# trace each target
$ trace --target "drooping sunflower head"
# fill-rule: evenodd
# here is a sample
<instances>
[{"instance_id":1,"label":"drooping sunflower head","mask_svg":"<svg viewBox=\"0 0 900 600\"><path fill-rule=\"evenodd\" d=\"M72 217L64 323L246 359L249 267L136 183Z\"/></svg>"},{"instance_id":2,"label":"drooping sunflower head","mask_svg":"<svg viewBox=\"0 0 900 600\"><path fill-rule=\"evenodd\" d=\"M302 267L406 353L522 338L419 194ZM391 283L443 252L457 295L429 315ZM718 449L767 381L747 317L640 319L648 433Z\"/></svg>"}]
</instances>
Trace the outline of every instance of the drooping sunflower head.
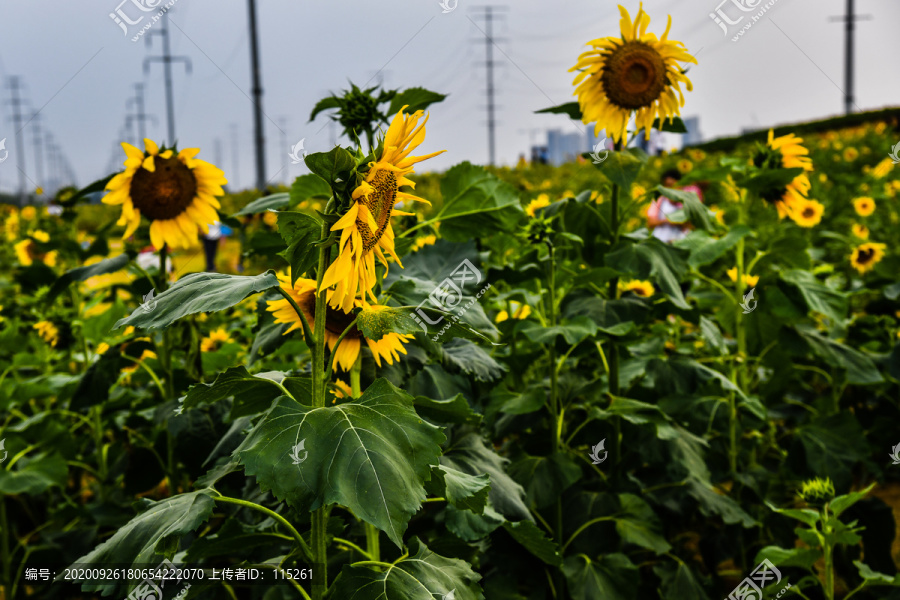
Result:
<instances>
[{"instance_id":1,"label":"drooping sunflower head","mask_svg":"<svg viewBox=\"0 0 900 600\"><path fill-rule=\"evenodd\" d=\"M886 245L882 243L866 243L857 247L852 251L850 259L852 265L860 274L864 274L874 268L876 264L882 260L885 254Z\"/></svg>"},{"instance_id":2,"label":"drooping sunflower head","mask_svg":"<svg viewBox=\"0 0 900 600\"><path fill-rule=\"evenodd\" d=\"M127 143L121 144L128 158L124 163L126 169L112 178L105 188L110 192L102 199L105 204L122 206L122 215L117 224L127 226L123 238L131 236L140 224L142 216L150 220L150 242L158 249L168 244L171 248L189 248L196 245L200 231L208 234L208 226L218 220L216 209L221 207L216 197L225 194L222 188L227 182L222 171L211 164L195 158L200 150L196 148L184 149L177 153L174 149L161 149L151 140L145 139L145 153Z\"/></svg>"},{"instance_id":3,"label":"drooping sunflower head","mask_svg":"<svg viewBox=\"0 0 900 600\"><path fill-rule=\"evenodd\" d=\"M33 329L37 331L39 337L52 347L59 350L66 350L71 346L74 339L71 326L61 319L54 319L52 320L43 320L33 325Z\"/></svg>"},{"instance_id":4,"label":"drooping sunflower head","mask_svg":"<svg viewBox=\"0 0 900 600\"><path fill-rule=\"evenodd\" d=\"M681 42L669 40L668 36L671 26L671 16L662 38L646 31L651 20L641 5L633 21L624 6L619 5L621 38L613 37L599 38L589 42L591 49L580 56L577 63L570 71L580 71L574 81L584 124L595 123L595 134L604 129L617 143L625 137L629 120L634 113L637 132L643 130L648 139L655 119L671 119L679 115L684 102L681 84L690 92L692 85L680 63L698 63Z\"/></svg>"},{"instance_id":5,"label":"drooping sunflower head","mask_svg":"<svg viewBox=\"0 0 900 600\"><path fill-rule=\"evenodd\" d=\"M794 217L794 212L801 208L807 208L808 196L811 186L807 173L813 170L812 160L808 157L809 151L802 145L803 139L791 134L775 138L773 130L769 130L767 145L759 147L753 158L754 165L761 169L785 169L800 168L804 170L784 186L774 186L760 193L763 200L775 206L778 212L779 218Z\"/></svg>"},{"instance_id":6,"label":"drooping sunflower head","mask_svg":"<svg viewBox=\"0 0 900 600\"><path fill-rule=\"evenodd\" d=\"M404 106L394 118L383 139L378 160L369 164L368 172L351 195L352 201L348 211L331 227L332 231L341 231L339 256L327 269L322 282L322 288L334 288L329 301L333 307L349 312L357 295L369 294L374 300L372 289L376 283L375 258L387 267L386 252L402 266L394 248L394 234L391 224L391 216L415 214L395 209L397 202L410 201L429 202L406 191L414 189L415 183L407 177L414 172L415 164L444 152L442 151L420 156L409 156L424 140L427 118L420 110L407 116Z\"/></svg>"},{"instance_id":7,"label":"drooping sunflower head","mask_svg":"<svg viewBox=\"0 0 900 600\"><path fill-rule=\"evenodd\" d=\"M379 368L383 359L389 365L399 359L399 354L407 354L403 344L411 340L414 336L392 333L388 333L379 340L370 340L354 325L335 351L335 346L339 337L354 321L353 314L327 304L326 308L325 327L325 342L332 353L332 360L335 367L349 372L359 356L362 340L367 343ZM289 275L278 275L281 288L287 291L312 326L315 319L316 293L316 281L300 277L292 286ZM267 310L273 313L277 324L291 324L284 334L302 328L302 320L287 298L267 302ZM357 298L354 302L354 307L363 307L367 311L376 311L385 308L378 305L368 305ZM327 298L332 296L337 292L328 289Z\"/></svg>"}]
</instances>

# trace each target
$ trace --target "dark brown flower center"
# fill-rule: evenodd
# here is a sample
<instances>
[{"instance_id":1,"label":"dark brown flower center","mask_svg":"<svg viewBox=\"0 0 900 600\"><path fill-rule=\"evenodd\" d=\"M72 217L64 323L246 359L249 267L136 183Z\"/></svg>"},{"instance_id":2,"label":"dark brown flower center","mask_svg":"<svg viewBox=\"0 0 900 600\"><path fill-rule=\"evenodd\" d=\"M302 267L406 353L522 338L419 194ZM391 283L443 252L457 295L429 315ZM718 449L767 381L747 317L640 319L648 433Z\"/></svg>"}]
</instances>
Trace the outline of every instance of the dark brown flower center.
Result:
<instances>
[{"instance_id":1,"label":"dark brown flower center","mask_svg":"<svg viewBox=\"0 0 900 600\"><path fill-rule=\"evenodd\" d=\"M325 327L328 332L338 336L354 321L354 314L344 312L326 305L326 318ZM301 296L298 305L303 312L312 327L315 317L316 295L314 291L310 291ZM347 335L348 339L354 338L359 339L363 336L355 325Z\"/></svg>"},{"instance_id":2,"label":"dark brown flower center","mask_svg":"<svg viewBox=\"0 0 900 600\"><path fill-rule=\"evenodd\" d=\"M197 190L197 181L192 171L175 157L163 159L155 156L155 171L151 172L141 168L134 175L131 187L131 196L134 207L140 211L141 215L153 220L166 220L174 218L183 213L194 200Z\"/></svg>"},{"instance_id":3,"label":"dark brown flower center","mask_svg":"<svg viewBox=\"0 0 900 600\"><path fill-rule=\"evenodd\" d=\"M361 200L371 213L378 228L373 232L367 223L360 218L356 219L356 225L362 238L365 253L371 251L377 244L389 224L392 210L396 201L397 190L397 179L393 172L386 170L378 170L370 184L373 188L373 192Z\"/></svg>"},{"instance_id":4,"label":"dark brown flower center","mask_svg":"<svg viewBox=\"0 0 900 600\"><path fill-rule=\"evenodd\" d=\"M859 250L857 259L857 263L862 265L870 262L874 258L875 252L873 249L866 248Z\"/></svg>"},{"instance_id":5,"label":"dark brown flower center","mask_svg":"<svg viewBox=\"0 0 900 600\"><path fill-rule=\"evenodd\" d=\"M601 75L601 81L608 99L614 104L625 109L634 110L650 106L661 96L668 83L665 63L661 55L645 42L628 42L614 50L607 57L606 66Z\"/></svg>"},{"instance_id":6,"label":"dark brown flower center","mask_svg":"<svg viewBox=\"0 0 900 600\"><path fill-rule=\"evenodd\" d=\"M805 208L802 214L803 217L809 219L809 218L813 218L815 215L815 211L812 207L809 207Z\"/></svg>"}]
</instances>

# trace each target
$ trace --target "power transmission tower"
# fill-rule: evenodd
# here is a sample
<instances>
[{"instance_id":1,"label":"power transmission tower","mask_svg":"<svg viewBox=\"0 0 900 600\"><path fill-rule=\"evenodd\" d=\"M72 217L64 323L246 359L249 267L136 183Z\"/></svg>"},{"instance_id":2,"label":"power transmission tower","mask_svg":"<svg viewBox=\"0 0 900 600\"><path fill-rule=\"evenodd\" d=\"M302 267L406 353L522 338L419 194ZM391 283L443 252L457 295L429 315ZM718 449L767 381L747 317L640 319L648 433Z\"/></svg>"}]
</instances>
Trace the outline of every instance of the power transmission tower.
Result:
<instances>
[{"instance_id":1,"label":"power transmission tower","mask_svg":"<svg viewBox=\"0 0 900 600\"><path fill-rule=\"evenodd\" d=\"M265 193L266 182L265 149L265 143L262 106L263 90L261 84L260 63L257 24L256 0L248 0L252 78L253 86L252 91L254 106L254 130L255 136L257 189L261 194Z\"/></svg>"},{"instance_id":2,"label":"power transmission tower","mask_svg":"<svg viewBox=\"0 0 900 600\"><path fill-rule=\"evenodd\" d=\"M288 155L287 149L288 145L286 130L287 128L287 118L282 116L283 117L279 117L280 143L279 153L282 161L282 172L284 175L286 186L290 179L287 159Z\"/></svg>"},{"instance_id":3,"label":"power transmission tower","mask_svg":"<svg viewBox=\"0 0 900 600\"><path fill-rule=\"evenodd\" d=\"M163 43L163 55L146 57L144 61L144 74L149 74L151 62L162 62L164 67L164 74L166 98L168 133L167 145L171 146L175 144L174 102L171 66L173 62L182 62L185 66L186 74L190 75L192 71L192 66L189 56L172 56L170 46L170 34L168 26L169 12L163 15L161 28L148 31L146 37L148 47L152 45L151 41L153 34L161 35Z\"/></svg>"},{"instance_id":4,"label":"power transmission tower","mask_svg":"<svg viewBox=\"0 0 900 600\"><path fill-rule=\"evenodd\" d=\"M855 21L870 20L872 15L855 15L855 0L847 0L846 5L846 14L842 17L831 17L830 21L843 21L845 24L845 70L844 97L845 113L849 115L852 113L855 106L855 78L854 73L855 61L854 57L855 43Z\"/></svg>"},{"instance_id":5,"label":"power transmission tower","mask_svg":"<svg viewBox=\"0 0 900 600\"><path fill-rule=\"evenodd\" d=\"M497 63L493 58L493 48L497 40L493 35L494 19L506 17L504 15L494 13L508 9L504 6L487 5L489 6L473 7L474 9L482 12L473 16L484 20L484 37L486 58L485 62L486 74L487 113L488 143L488 163L494 166L496 157L496 105L495 98L496 92L494 74L494 68Z\"/></svg>"},{"instance_id":6,"label":"power transmission tower","mask_svg":"<svg viewBox=\"0 0 900 600\"><path fill-rule=\"evenodd\" d=\"M26 189L25 164L24 136L22 132L24 128L23 120L22 107L24 103L20 96L21 86L20 78L17 76L10 76L8 80L8 85L10 92L10 103L12 108L13 114L14 127L16 132L16 149L17 155L16 160L19 173L19 207L24 206L27 200Z\"/></svg>"},{"instance_id":7,"label":"power transmission tower","mask_svg":"<svg viewBox=\"0 0 900 600\"><path fill-rule=\"evenodd\" d=\"M231 131L232 166L233 170L233 177L229 177L229 186L232 192L238 190L239 158L239 137L237 124L233 123L230 125Z\"/></svg>"},{"instance_id":8,"label":"power transmission tower","mask_svg":"<svg viewBox=\"0 0 900 600\"><path fill-rule=\"evenodd\" d=\"M40 113L35 113L32 118L32 133L34 145L35 159L35 175L36 173L35 181L36 187L43 189L45 183L44 176L43 132L40 123Z\"/></svg>"},{"instance_id":9,"label":"power transmission tower","mask_svg":"<svg viewBox=\"0 0 900 600\"><path fill-rule=\"evenodd\" d=\"M135 95L127 101L126 108L129 109L133 104L135 111L133 114L129 114L126 118L126 124L130 127L132 122L137 123L138 135L137 140L138 142L137 147L147 137L146 132L145 122L151 120L155 123L156 119L145 112L144 83L134 83Z\"/></svg>"}]
</instances>

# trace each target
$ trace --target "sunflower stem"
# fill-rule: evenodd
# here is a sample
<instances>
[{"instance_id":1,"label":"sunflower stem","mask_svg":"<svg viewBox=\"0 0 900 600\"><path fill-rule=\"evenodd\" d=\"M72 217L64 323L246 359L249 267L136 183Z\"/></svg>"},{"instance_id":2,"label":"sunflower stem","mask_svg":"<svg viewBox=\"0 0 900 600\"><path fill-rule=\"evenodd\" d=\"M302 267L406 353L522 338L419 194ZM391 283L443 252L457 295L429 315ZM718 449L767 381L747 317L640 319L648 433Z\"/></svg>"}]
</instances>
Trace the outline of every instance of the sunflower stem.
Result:
<instances>
[{"instance_id":1,"label":"sunflower stem","mask_svg":"<svg viewBox=\"0 0 900 600\"><path fill-rule=\"evenodd\" d=\"M331 248L320 248L316 275L317 279L313 334L311 348L313 361L311 373L312 377L312 408L325 408L325 367L324 363L326 300L326 290L322 289L322 283ZM327 519L326 506L322 506L311 514L311 539L314 572L312 586L312 600L323 600L327 584L327 556L326 535ZM328 225L323 222L320 239L324 239L328 234Z\"/></svg>"}]
</instances>

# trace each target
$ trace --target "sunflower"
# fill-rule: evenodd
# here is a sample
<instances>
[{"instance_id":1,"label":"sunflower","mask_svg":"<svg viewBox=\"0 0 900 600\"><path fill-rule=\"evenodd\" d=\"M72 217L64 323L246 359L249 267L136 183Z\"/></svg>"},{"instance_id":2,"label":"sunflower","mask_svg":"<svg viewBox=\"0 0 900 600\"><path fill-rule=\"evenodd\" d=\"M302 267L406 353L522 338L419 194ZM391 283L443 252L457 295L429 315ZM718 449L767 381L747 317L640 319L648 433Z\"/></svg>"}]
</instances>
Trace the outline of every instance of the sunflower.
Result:
<instances>
[{"instance_id":1,"label":"sunflower","mask_svg":"<svg viewBox=\"0 0 900 600\"><path fill-rule=\"evenodd\" d=\"M512 317L513 319L522 320L526 319L530 315L532 311L529 305L523 305L514 301L510 303L510 307L513 312ZM500 323L509 319L510 317L509 313L505 310L501 310L495 318L495 323Z\"/></svg>"},{"instance_id":2,"label":"sunflower","mask_svg":"<svg viewBox=\"0 0 900 600\"><path fill-rule=\"evenodd\" d=\"M677 169L683 174L689 173L693 168L693 164L690 160L682 159L677 164Z\"/></svg>"},{"instance_id":3,"label":"sunflower","mask_svg":"<svg viewBox=\"0 0 900 600\"><path fill-rule=\"evenodd\" d=\"M881 261L884 256L886 245L882 243L866 243L854 248L850 258L851 264L861 275L873 269L876 264Z\"/></svg>"},{"instance_id":4,"label":"sunflower","mask_svg":"<svg viewBox=\"0 0 900 600\"><path fill-rule=\"evenodd\" d=\"M55 250L45 253L41 253L37 248L36 244L30 239L26 238L15 244L14 247L19 263L23 266L29 266L33 264L35 260L39 260L49 267L55 267L57 260L57 251Z\"/></svg>"},{"instance_id":5,"label":"sunflower","mask_svg":"<svg viewBox=\"0 0 900 600\"><path fill-rule=\"evenodd\" d=\"M59 328L50 321L41 321L32 326L36 331L37 329L38 334L42 339L53 347L55 347L59 340Z\"/></svg>"},{"instance_id":6,"label":"sunflower","mask_svg":"<svg viewBox=\"0 0 900 600\"><path fill-rule=\"evenodd\" d=\"M435 235L427 235L416 239L413 245L412 250L414 252L419 250L429 245L433 245L436 243L437 239Z\"/></svg>"},{"instance_id":7,"label":"sunflower","mask_svg":"<svg viewBox=\"0 0 900 600\"><path fill-rule=\"evenodd\" d=\"M37 212L34 206L28 205L21 209L21 217L26 220L33 220L37 217Z\"/></svg>"},{"instance_id":8,"label":"sunflower","mask_svg":"<svg viewBox=\"0 0 900 600\"><path fill-rule=\"evenodd\" d=\"M211 331L209 335L201 340L201 352L212 352L218 350L223 345L232 341L232 340L224 328L221 328Z\"/></svg>"},{"instance_id":9,"label":"sunflower","mask_svg":"<svg viewBox=\"0 0 900 600\"><path fill-rule=\"evenodd\" d=\"M745 287L755 287L759 280L759 276L754 275L750 275L745 273L742 278ZM737 268L733 267L727 271L727 275L732 282L736 282L737 278Z\"/></svg>"},{"instance_id":10,"label":"sunflower","mask_svg":"<svg viewBox=\"0 0 900 600\"><path fill-rule=\"evenodd\" d=\"M404 115L405 105L397 114L385 134L381 155L378 161L370 163L366 177L353 192L351 208L330 229L341 232L339 256L326 270L322 283L323 288L335 288L330 300L331 306L348 312L352 309L357 294L374 296L371 291L375 284L375 256L387 267L386 251L403 267L394 249L394 233L390 222L393 215L412 215L394 208L395 203L406 200L428 202L414 195L401 191L405 187L414 188L414 183L406 176L413 173L415 164L444 152L442 151L415 157L409 154L425 140L427 116L418 124L424 113L420 110L410 115Z\"/></svg>"},{"instance_id":11,"label":"sunflower","mask_svg":"<svg viewBox=\"0 0 900 600\"><path fill-rule=\"evenodd\" d=\"M621 39L614 37L598 38L587 43L593 48L579 56L578 62L570 71L580 71L573 83L585 124L595 123L595 136L603 129L618 143L627 135L627 126L633 112L637 131L644 130L647 140L655 120L673 119L680 114L680 107L684 105L684 96L681 87L682 82L689 92L693 86L679 62L698 63L681 42L667 40L672 21L670 15L665 33L658 39L655 34L645 32L651 20L641 6L633 22L624 6L619 5Z\"/></svg>"},{"instance_id":12,"label":"sunflower","mask_svg":"<svg viewBox=\"0 0 900 600\"><path fill-rule=\"evenodd\" d=\"M869 238L870 232L868 228L863 225L859 224L853 224L851 228L852 234L856 237L860 239L866 240Z\"/></svg>"},{"instance_id":13,"label":"sunflower","mask_svg":"<svg viewBox=\"0 0 900 600\"><path fill-rule=\"evenodd\" d=\"M535 199L530 202L525 209L525 212L531 217L535 217L537 210L545 207L551 204L548 194L542 193Z\"/></svg>"},{"instance_id":14,"label":"sunflower","mask_svg":"<svg viewBox=\"0 0 900 600\"><path fill-rule=\"evenodd\" d=\"M150 241L158 250L168 244L172 248L191 248L197 244L199 230L208 233L208 226L218 220L217 210L221 205L215 197L225 194L221 186L227 183L223 172L212 164L195 158L200 150L196 148L183 149L176 154L174 149L162 150L151 139L144 139L146 153L127 143L121 143L128 159L123 163L126 169L112 178L105 188L110 192L101 200L107 205L122 205L122 215L117 224L127 226L122 239L130 237L140 224L142 215L150 220Z\"/></svg>"},{"instance_id":15,"label":"sunflower","mask_svg":"<svg viewBox=\"0 0 900 600\"><path fill-rule=\"evenodd\" d=\"M619 282L619 289L624 292L628 292L629 291L641 297L651 297L655 292L655 288L650 281L633 280L626 282Z\"/></svg>"},{"instance_id":16,"label":"sunflower","mask_svg":"<svg viewBox=\"0 0 900 600\"><path fill-rule=\"evenodd\" d=\"M758 168L783 169L800 168L804 170L784 187L773 188L765 191L761 194L764 201L774 204L781 219L792 215L795 209L805 206L811 185L806 173L813 170L812 160L808 157L809 151L802 145L803 139L791 134L775 138L774 131L770 129L766 147L754 157L753 162Z\"/></svg>"},{"instance_id":17,"label":"sunflower","mask_svg":"<svg viewBox=\"0 0 900 600\"><path fill-rule=\"evenodd\" d=\"M859 156L859 151L852 147L847 147L843 153L843 157L844 161L848 162L852 162L856 160Z\"/></svg>"},{"instance_id":18,"label":"sunflower","mask_svg":"<svg viewBox=\"0 0 900 600\"><path fill-rule=\"evenodd\" d=\"M39 242L44 243L49 242L50 238L49 234L42 230L32 230L28 232L28 235Z\"/></svg>"},{"instance_id":19,"label":"sunflower","mask_svg":"<svg viewBox=\"0 0 900 600\"><path fill-rule=\"evenodd\" d=\"M873 176L877 179L881 179L887 176L892 170L895 164L891 158L885 158L874 168L872 172Z\"/></svg>"},{"instance_id":20,"label":"sunflower","mask_svg":"<svg viewBox=\"0 0 900 600\"><path fill-rule=\"evenodd\" d=\"M355 326L343 340L332 358L333 364L344 371L350 371L359 356L362 339L367 343L379 368L383 358L387 364L393 364L395 360L399 360L399 354L407 354L403 343L413 339L412 335L389 333L376 342L365 337ZM316 281L299 277L292 287L289 275L277 275L282 288L289 293L310 324L314 323L316 298ZM338 338L353 321L355 317L350 313L328 305L326 309L325 340L329 350L333 351ZM267 310L273 313L276 323L292 325L283 333L286 334L296 329L302 329L302 320L287 299L267 301ZM376 311L386 308L378 305L364 305L363 300L355 299L354 306L365 306L365 311ZM334 290L327 290L327 296L332 296L338 293Z\"/></svg>"},{"instance_id":21,"label":"sunflower","mask_svg":"<svg viewBox=\"0 0 900 600\"><path fill-rule=\"evenodd\" d=\"M859 216L866 217L870 215L875 211L876 207L874 200L870 197L860 197L853 200L855 210Z\"/></svg>"},{"instance_id":22,"label":"sunflower","mask_svg":"<svg viewBox=\"0 0 900 600\"><path fill-rule=\"evenodd\" d=\"M806 200L796 206L791 215L792 220L797 224L802 227L810 228L820 223L824 210L824 205L814 200Z\"/></svg>"},{"instance_id":23,"label":"sunflower","mask_svg":"<svg viewBox=\"0 0 900 600\"><path fill-rule=\"evenodd\" d=\"M18 213L14 208L12 213L11 212L4 222L4 228L7 241L13 241L18 237L20 221Z\"/></svg>"}]
</instances>

